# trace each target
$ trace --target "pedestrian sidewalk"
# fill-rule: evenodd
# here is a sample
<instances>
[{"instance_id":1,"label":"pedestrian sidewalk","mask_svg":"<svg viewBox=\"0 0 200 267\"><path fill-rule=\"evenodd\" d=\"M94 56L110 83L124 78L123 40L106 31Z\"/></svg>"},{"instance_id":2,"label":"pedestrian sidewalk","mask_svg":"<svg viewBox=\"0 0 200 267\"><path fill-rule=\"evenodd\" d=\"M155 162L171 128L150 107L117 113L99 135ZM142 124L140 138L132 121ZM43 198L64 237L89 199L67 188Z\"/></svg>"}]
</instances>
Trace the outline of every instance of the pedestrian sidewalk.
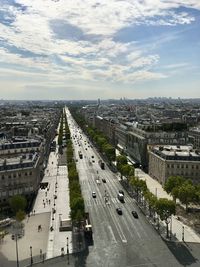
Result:
<instances>
[{"instance_id":1,"label":"pedestrian sidewalk","mask_svg":"<svg viewBox=\"0 0 200 267\"><path fill-rule=\"evenodd\" d=\"M170 225L172 232L172 240L182 241L187 242L191 242L200 243L200 236L190 227L178 220L176 216L172 216L172 222L171 220ZM172 197L164 190L159 182L155 180L147 174L142 171L141 169L137 168L136 167L135 171L138 178L146 181L147 186L151 193L152 193L159 198L166 198L172 200Z\"/></svg>"}]
</instances>

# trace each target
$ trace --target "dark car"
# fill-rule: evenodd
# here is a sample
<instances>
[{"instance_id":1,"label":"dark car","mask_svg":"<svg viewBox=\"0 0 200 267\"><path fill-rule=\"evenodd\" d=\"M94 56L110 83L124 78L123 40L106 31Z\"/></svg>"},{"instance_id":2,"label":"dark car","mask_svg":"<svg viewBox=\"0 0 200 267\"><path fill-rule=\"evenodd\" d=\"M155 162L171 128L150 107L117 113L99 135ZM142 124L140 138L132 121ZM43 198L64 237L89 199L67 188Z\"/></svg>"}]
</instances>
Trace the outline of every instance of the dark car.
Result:
<instances>
[{"instance_id":1,"label":"dark car","mask_svg":"<svg viewBox=\"0 0 200 267\"><path fill-rule=\"evenodd\" d=\"M96 198L96 192L92 192L92 197L95 198Z\"/></svg>"},{"instance_id":2,"label":"dark car","mask_svg":"<svg viewBox=\"0 0 200 267\"><path fill-rule=\"evenodd\" d=\"M104 178L102 178L102 182L105 183L106 183L106 179Z\"/></svg>"},{"instance_id":3,"label":"dark car","mask_svg":"<svg viewBox=\"0 0 200 267\"><path fill-rule=\"evenodd\" d=\"M138 218L138 215L136 211L132 211L132 216L133 214L134 218Z\"/></svg>"},{"instance_id":4,"label":"dark car","mask_svg":"<svg viewBox=\"0 0 200 267\"><path fill-rule=\"evenodd\" d=\"M119 190L119 193L123 195L124 195L124 191L123 190Z\"/></svg>"},{"instance_id":5,"label":"dark car","mask_svg":"<svg viewBox=\"0 0 200 267\"><path fill-rule=\"evenodd\" d=\"M117 213L120 215L122 215L122 209L120 208L116 208Z\"/></svg>"}]
</instances>

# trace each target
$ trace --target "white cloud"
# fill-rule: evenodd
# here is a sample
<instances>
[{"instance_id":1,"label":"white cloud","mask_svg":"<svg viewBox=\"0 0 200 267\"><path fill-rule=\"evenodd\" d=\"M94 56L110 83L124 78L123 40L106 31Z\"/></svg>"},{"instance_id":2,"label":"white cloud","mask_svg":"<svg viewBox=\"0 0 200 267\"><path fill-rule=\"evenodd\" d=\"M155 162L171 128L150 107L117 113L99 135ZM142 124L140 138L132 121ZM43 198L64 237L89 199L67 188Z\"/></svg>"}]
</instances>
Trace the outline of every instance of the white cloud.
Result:
<instances>
[{"instance_id":1,"label":"white cloud","mask_svg":"<svg viewBox=\"0 0 200 267\"><path fill-rule=\"evenodd\" d=\"M125 27L141 24L154 25L166 25L189 24L194 21L194 17L185 12L176 12L176 7L185 6L200 9L200 0L169 0L165 1L159 0L100 0L61 0L57 1L47 0L16 0L17 3L21 4L25 7L22 12L19 7L9 6L1 6L0 8L3 12L7 11L7 17L13 20L10 25L5 25L0 22L0 39L2 42L19 49L20 52L15 53L3 48L0 49L0 63L4 63L11 64L10 68L13 73L16 66L26 69L26 71L15 72L16 75L22 75L23 79L28 79L28 72L35 83L35 74L40 71L39 79L41 83L46 83L45 79L56 84L60 84L79 79L91 81L99 80L128 82L133 83L139 81L161 79L167 76L163 74L150 71L152 67L159 63L159 55L155 54L149 54L147 49L145 50L138 46L136 42L132 42L122 43L118 41L114 41L113 37L117 32ZM77 41L58 38L51 26L54 20L58 20L79 28L85 37ZM154 45L169 41L164 38L157 41ZM21 51L35 53L32 57L27 56ZM92 40L91 35L98 36ZM172 36L170 40L177 37ZM3 71L1 77L6 73Z\"/></svg>"}]
</instances>

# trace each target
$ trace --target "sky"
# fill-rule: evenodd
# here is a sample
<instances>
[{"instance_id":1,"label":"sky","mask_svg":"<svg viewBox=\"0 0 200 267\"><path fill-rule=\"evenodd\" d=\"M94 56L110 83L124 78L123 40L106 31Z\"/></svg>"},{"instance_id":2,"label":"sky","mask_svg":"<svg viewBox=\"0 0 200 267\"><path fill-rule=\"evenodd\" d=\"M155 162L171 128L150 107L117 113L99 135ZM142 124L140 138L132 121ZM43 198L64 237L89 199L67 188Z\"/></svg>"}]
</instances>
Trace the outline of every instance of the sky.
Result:
<instances>
[{"instance_id":1,"label":"sky","mask_svg":"<svg viewBox=\"0 0 200 267\"><path fill-rule=\"evenodd\" d=\"M52 100L101 99L119 98L123 97L132 99L153 97L194 98L200 98L200 0L14 0L0 0L0 99Z\"/></svg>"}]
</instances>

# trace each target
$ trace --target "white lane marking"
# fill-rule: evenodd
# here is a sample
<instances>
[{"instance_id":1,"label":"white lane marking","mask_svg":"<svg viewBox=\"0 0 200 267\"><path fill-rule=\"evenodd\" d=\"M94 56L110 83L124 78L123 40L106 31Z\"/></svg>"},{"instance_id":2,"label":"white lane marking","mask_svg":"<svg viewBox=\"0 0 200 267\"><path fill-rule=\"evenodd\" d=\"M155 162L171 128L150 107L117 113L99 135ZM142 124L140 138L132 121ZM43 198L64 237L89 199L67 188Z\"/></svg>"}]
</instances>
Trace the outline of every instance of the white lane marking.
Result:
<instances>
[{"instance_id":1,"label":"white lane marking","mask_svg":"<svg viewBox=\"0 0 200 267\"><path fill-rule=\"evenodd\" d=\"M112 242L116 244L117 244L117 242L114 234L111 226L109 225L108 224L108 229L112 237Z\"/></svg>"},{"instance_id":2,"label":"white lane marking","mask_svg":"<svg viewBox=\"0 0 200 267\"><path fill-rule=\"evenodd\" d=\"M120 225L116 219L115 220L115 216L113 213L112 217L112 218L115 223L115 225L117 229L119 235L123 243L127 243L127 240L122 230ZM113 212L114 211L111 212L112 214Z\"/></svg>"}]
</instances>

